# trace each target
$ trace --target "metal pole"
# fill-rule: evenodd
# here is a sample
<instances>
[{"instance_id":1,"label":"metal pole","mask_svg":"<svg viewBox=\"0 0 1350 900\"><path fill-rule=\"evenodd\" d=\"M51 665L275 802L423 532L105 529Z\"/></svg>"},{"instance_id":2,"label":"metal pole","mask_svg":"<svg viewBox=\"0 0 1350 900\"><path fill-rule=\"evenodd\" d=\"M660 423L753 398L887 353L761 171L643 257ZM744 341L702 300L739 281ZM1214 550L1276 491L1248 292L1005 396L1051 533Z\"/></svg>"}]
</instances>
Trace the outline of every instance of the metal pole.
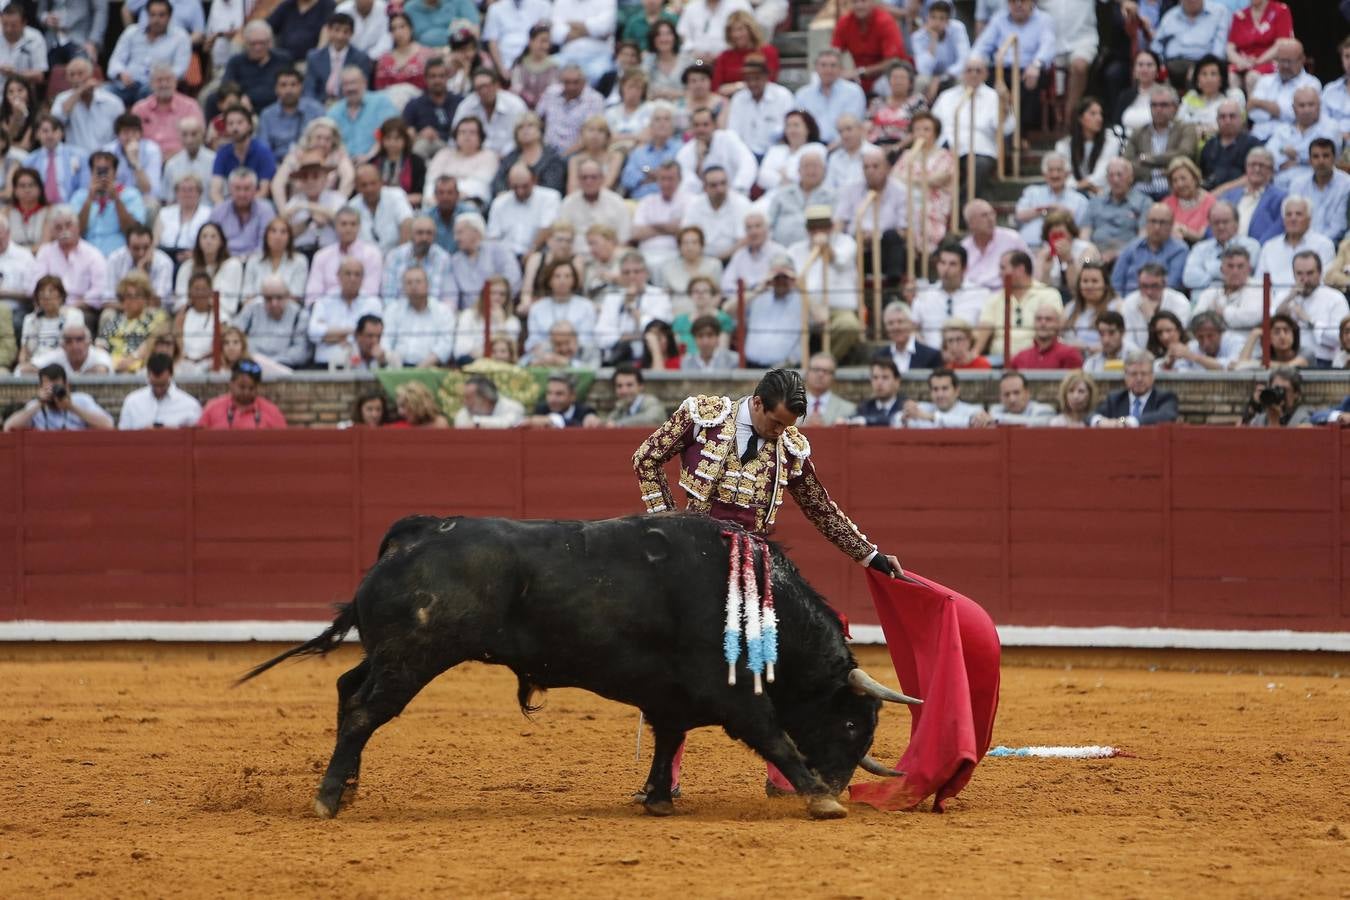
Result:
<instances>
[{"instance_id":1,"label":"metal pole","mask_svg":"<svg viewBox=\"0 0 1350 900\"><path fill-rule=\"evenodd\" d=\"M1272 298L1272 278L1270 273L1266 272L1263 276L1263 301L1262 324L1262 368L1269 368L1271 361L1271 315L1270 311Z\"/></svg>"},{"instance_id":2,"label":"metal pole","mask_svg":"<svg viewBox=\"0 0 1350 900\"><path fill-rule=\"evenodd\" d=\"M746 357L745 348L746 326L745 279L737 279L737 296L738 300L737 307L737 339L739 359L739 368L746 369Z\"/></svg>"},{"instance_id":3,"label":"metal pole","mask_svg":"<svg viewBox=\"0 0 1350 900\"><path fill-rule=\"evenodd\" d=\"M220 321L220 291L213 291L212 322L213 333L212 348L212 371L217 371L221 368L223 361L223 351Z\"/></svg>"},{"instance_id":4,"label":"metal pole","mask_svg":"<svg viewBox=\"0 0 1350 900\"><path fill-rule=\"evenodd\" d=\"M1003 340L1003 369L1009 368L1011 359L1011 325L1012 313L1011 276L1005 276L1003 284L1004 292L1004 317Z\"/></svg>"}]
</instances>

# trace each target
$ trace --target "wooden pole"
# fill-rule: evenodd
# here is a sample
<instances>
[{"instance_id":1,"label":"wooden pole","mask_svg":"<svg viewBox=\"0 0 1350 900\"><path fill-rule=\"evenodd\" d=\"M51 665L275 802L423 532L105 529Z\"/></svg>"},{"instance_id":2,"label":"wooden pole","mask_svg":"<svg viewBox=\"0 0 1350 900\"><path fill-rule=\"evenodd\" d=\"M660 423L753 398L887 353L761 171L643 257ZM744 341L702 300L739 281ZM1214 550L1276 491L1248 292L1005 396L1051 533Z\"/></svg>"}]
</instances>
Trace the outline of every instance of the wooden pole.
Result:
<instances>
[{"instance_id":1,"label":"wooden pole","mask_svg":"<svg viewBox=\"0 0 1350 900\"><path fill-rule=\"evenodd\" d=\"M485 281L480 298L482 317L484 322L483 345L483 358L491 358L492 330L490 292L490 284Z\"/></svg>"},{"instance_id":2,"label":"wooden pole","mask_svg":"<svg viewBox=\"0 0 1350 900\"><path fill-rule=\"evenodd\" d=\"M916 140L911 147L909 153L909 163L906 169L906 274L912 280L916 275L916 234L914 188L914 160L923 147L923 140Z\"/></svg>"},{"instance_id":3,"label":"wooden pole","mask_svg":"<svg viewBox=\"0 0 1350 900\"><path fill-rule=\"evenodd\" d=\"M968 203L974 200L976 196L976 157L974 150L976 123L975 92L972 88L970 92L969 133L968 140L966 191L966 202ZM1001 147L1001 132L998 136ZM959 131L959 118L956 123ZM953 196L959 196L955 191ZM959 157L957 162L959 166Z\"/></svg>"},{"instance_id":4,"label":"wooden pole","mask_svg":"<svg viewBox=\"0 0 1350 900\"><path fill-rule=\"evenodd\" d=\"M1021 145L1022 141L1021 106L1021 81L1020 40L1018 34L1013 34L1008 38L1011 44L1013 60L1013 79L1012 100L1014 120L1013 163L1013 174L1016 178L1021 175ZM1002 124L1001 119L998 125L998 129L1001 133Z\"/></svg>"},{"instance_id":5,"label":"wooden pole","mask_svg":"<svg viewBox=\"0 0 1350 900\"><path fill-rule=\"evenodd\" d=\"M1011 276L1005 276L1003 281L1004 295L1003 359L1003 369L1010 368L1011 356L1011 323L1012 313Z\"/></svg>"},{"instance_id":6,"label":"wooden pole","mask_svg":"<svg viewBox=\"0 0 1350 900\"><path fill-rule=\"evenodd\" d=\"M737 339L739 359L739 368L746 368L745 339L746 335L746 317L745 286L744 279L737 279Z\"/></svg>"},{"instance_id":7,"label":"wooden pole","mask_svg":"<svg viewBox=\"0 0 1350 900\"><path fill-rule=\"evenodd\" d=\"M855 233L857 237L857 252L856 259L858 302L858 317L860 323L865 323L867 319L866 308L866 275L864 262L863 243L861 239L862 229L862 218L869 206L878 200L878 192L869 190L863 201L858 207L854 220Z\"/></svg>"},{"instance_id":8,"label":"wooden pole","mask_svg":"<svg viewBox=\"0 0 1350 900\"><path fill-rule=\"evenodd\" d=\"M220 318L220 291L213 291L212 320L213 337L212 342L212 371L219 371L223 362L223 351Z\"/></svg>"},{"instance_id":9,"label":"wooden pole","mask_svg":"<svg viewBox=\"0 0 1350 900\"><path fill-rule=\"evenodd\" d=\"M973 91L967 91L966 100L959 101L954 112L952 143L955 173L958 182L953 191L953 207L951 211L951 218L950 231L955 232L960 230L960 217L961 195L959 188L959 179L961 154L960 135L960 117L964 102L971 101L973 107ZM971 155L969 148L967 146L967 155Z\"/></svg>"},{"instance_id":10,"label":"wooden pole","mask_svg":"<svg viewBox=\"0 0 1350 900\"><path fill-rule=\"evenodd\" d=\"M927 165L929 150L925 148L921 163L923 178L920 197L920 238L919 263L925 283L929 280L929 227L927 218L928 202L928 182Z\"/></svg>"},{"instance_id":11,"label":"wooden pole","mask_svg":"<svg viewBox=\"0 0 1350 900\"><path fill-rule=\"evenodd\" d=\"M1272 278L1270 273L1266 272L1263 276L1263 302L1262 325L1262 368L1269 368L1271 361L1271 322Z\"/></svg>"},{"instance_id":12,"label":"wooden pole","mask_svg":"<svg viewBox=\"0 0 1350 900\"><path fill-rule=\"evenodd\" d=\"M809 288L809 272L811 267L821 255L821 248L816 247L811 250L801 272L797 277L797 283L801 300L801 331L799 339L800 364L805 368L809 358L810 328L811 295Z\"/></svg>"},{"instance_id":13,"label":"wooden pole","mask_svg":"<svg viewBox=\"0 0 1350 900\"><path fill-rule=\"evenodd\" d=\"M833 235L831 231L827 236L824 251L821 255L822 273L820 294L825 311L825 319L822 332L822 351L831 354L830 315L828 276L833 252L831 243Z\"/></svg>"},{"instance_id":14,"label":"wooden pole","mask_svg":"<svg viewBox=\"0 0 1350 900\"><path fill-rule=\"evenodd\" d=\"M872 251L873 322L875 339L880 340L882 333L881 323L882 295L881 236L879 227L881 196L879 192L872 209L873 215L873 226L871 239Z\"/></svg>"}]
</instances>

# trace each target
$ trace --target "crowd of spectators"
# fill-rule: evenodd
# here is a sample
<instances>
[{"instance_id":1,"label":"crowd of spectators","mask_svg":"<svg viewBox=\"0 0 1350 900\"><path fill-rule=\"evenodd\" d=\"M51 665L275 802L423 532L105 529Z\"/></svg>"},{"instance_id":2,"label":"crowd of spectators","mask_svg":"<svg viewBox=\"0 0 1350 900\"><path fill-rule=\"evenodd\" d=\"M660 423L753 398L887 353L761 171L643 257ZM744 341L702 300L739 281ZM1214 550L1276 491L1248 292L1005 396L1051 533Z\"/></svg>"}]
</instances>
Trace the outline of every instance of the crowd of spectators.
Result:
<instances>
[{"instance_id":1,"label":"crowd of spectators","mask_svg":"<svg viewBox=\"0 0 1350 900\"><path fill-rule=\"evenodd\" d=\"M895 390L858 414L866 423L989 424L1024 415L1015 400L990 410L965 408L956 372L971 368L1082 370L1074 398L1093 374L1149 366L1167 372L1288 366L1342 368L1349 357L1350 37L1314 73L1280 0L979 0L969 29L948 0L840 0L829 47L815 55L806 85L784 88L772 35L791 12L785 0L494 0L481 7L471 0L127 0L117 23L102 0L39 1L1 9L0 371L39 375L39 410L53 411L54 374L145 373L147 385L127 400L130 422L153 426L188 425L195 411L173 374L230 373L231 391L195 414L203 425L268 428L281 415L256 393L259 381L304 369L458 368L484 358L561 370L616 366L641 371L808 365L801 348L826 349L833 362L894 368ZM1004 224L984 198L961 204L969 175L985 198L1000 147L1014 139L1009 91L1020 91L1024 131L1040 130L1043 104L1065 93L1063 134ZM85 394L65 390L59 416L20 411L19 426L102 427ZM546 406L519 420L541 426L590 422L595 415L550 386ZM858 271L880 271L886 303L875 342L860 314ZM899 378L910 369L935 369L931 403L900 403ZM450 426L412 391L381 419ZM1085 423L1146 421L1129 398L1106 401ZM480 383L469 423L512 418ZM1019 81L998 50L1016 34ZM1272 320L1263 323L1261 279L1273 282ZM910 253L928 277L907 277Z\"/></svg>"}]
</instances>

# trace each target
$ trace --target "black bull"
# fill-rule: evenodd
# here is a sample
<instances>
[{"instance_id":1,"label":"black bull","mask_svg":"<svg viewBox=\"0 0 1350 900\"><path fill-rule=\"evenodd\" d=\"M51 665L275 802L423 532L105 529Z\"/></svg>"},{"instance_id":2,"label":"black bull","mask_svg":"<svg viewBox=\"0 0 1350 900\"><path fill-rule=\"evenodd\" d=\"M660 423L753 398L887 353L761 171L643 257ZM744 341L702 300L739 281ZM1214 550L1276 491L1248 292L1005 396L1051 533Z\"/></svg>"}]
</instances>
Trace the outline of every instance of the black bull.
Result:
<instances>
[{"instance_id":1,"label":"black bull","mask_svg":"<svg viewBox=\"0 0 1350 900\"><path fill-rule=\"evenodd\" d=\"M892 775L867 757L882 700L908 701L858 670L837 617L777 547L773 549L774 594L780 634L776 680L756 696L744 664L735 686L729 686L722 651L729 554L725 523L697 515L669 514L594 521L524 521L416 516L396 521L382 541L379 558L325 633L249 671L244 681L293 656L328 653L352 627L358 629L366 658L338 679L337 744L315 798L315 811L326 818L336 814L345 793L354 794L363 747L376 729L399 714L420 690L441 673L468 659L505 665L519 678L518 702L526 711L532 690L575 686L641 709L654 731L655 747L645 802L649 813L670 813L673 756L689 729L717 724L779 768L818 818L845 815L835 798L858 766Z\"/></svg>"}]
</instances>

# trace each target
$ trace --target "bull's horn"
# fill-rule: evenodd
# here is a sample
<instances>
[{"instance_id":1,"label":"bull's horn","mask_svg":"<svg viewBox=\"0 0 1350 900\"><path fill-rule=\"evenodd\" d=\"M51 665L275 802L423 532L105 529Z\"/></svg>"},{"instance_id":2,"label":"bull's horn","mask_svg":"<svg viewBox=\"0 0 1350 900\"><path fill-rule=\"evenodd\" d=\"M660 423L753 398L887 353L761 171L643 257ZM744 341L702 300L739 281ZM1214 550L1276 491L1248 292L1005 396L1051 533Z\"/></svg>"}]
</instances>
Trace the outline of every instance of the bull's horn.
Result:
<instances>
[{"instance_id":1,"label":"bull's horn","mask_svg":"<svg viewBox=\"0 0 1350 900\"><path fill-rule=\"evenodd\" d=\"M860 767L870 774L886 777L898 777L903 775L904 773L886 766L869 755L864 755L859 764Z\"/></svg>"},{"instance_id":2,"label":"bull's horn","mask_svg":"<svg viewBox=\"0 0 1350 900\"><path fill-rule=\"evenodd\" d=\"M921 700L904 694L882 685L860 668L853 668L849 674L848 682L853 691L858 694L871 696L884 701L911 704L922 704Z\"/></svg>"}]
</instances>

